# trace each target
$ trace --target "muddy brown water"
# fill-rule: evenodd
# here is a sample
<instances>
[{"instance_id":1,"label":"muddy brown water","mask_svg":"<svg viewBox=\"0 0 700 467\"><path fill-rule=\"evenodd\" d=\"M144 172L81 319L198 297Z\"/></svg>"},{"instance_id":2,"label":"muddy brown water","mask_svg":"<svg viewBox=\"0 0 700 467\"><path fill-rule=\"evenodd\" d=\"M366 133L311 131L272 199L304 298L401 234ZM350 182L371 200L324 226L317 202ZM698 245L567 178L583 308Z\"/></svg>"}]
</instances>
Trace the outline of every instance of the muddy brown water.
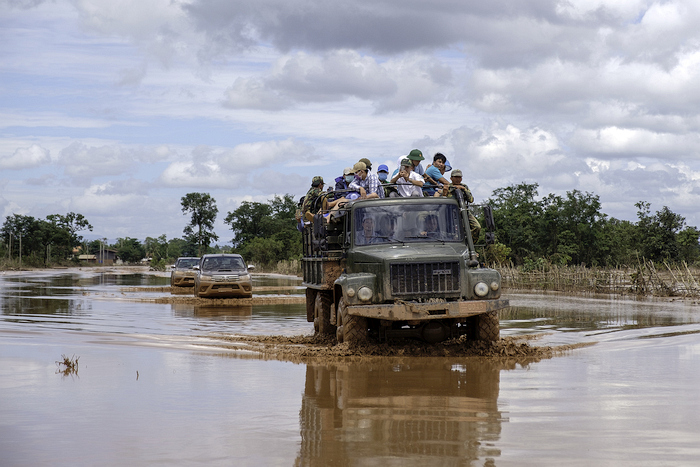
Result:
<instances>
[{"instance_id":1,"label":"muddy brown water","mask_svg":"<svg viewBox=\"0 0 700 467\"><path fill-rule=\"evenodd\" d=\"M507 294L513 306L501 313L502 336L513 339L529 335L529 346L573 349L551 355L479 357L461 355L440 357L345 355L341 348L315 357L303 303L286 303L237 306L153 301L167 295L168 276L149 273L122 273L117 270L74 270L9 273L0 276L0 466L149 465L534 465L697 465L700 461L700 305L688 300L642 300L515 293ZM265 288L255 296L282 297L296 291L296 279L256 275L254 285ZM65 356L79 358L76 372L56 364Z\"/></svg>"}]
</instances>

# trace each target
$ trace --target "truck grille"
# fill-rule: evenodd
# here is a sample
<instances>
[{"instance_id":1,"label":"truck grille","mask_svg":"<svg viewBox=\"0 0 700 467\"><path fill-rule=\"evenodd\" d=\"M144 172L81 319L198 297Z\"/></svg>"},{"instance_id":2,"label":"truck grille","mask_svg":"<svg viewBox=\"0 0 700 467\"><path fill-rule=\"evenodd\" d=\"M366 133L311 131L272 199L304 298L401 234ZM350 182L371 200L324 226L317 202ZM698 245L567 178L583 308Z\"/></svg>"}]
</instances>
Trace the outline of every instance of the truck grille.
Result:
<instances>
[{"instance_id":1,"label":"truck grille","mask_svg":"<svg viewBox=\"0 0 700 467\"><path fill-rule=\"evenodd\" d=\"M392 264L390 270L392 293L394 295L402 295L428 293L448 293L460 291L459 262L436 262L432 263Z\"/></svg>"}]
</instances>

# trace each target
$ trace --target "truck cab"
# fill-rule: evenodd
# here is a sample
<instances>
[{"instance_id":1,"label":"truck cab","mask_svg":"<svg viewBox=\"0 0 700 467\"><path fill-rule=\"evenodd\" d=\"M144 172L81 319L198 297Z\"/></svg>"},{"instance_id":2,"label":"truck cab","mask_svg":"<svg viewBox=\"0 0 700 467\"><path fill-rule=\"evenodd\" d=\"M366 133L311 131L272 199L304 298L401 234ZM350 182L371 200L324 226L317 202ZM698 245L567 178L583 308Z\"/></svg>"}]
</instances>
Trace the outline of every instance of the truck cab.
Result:
<instances>
[{"instance_id":1,"label":"truck cab","mask_svg":"<svg viewBox=\"0 0 700 467\"><path fill-rule=\"evenodd\" d=\"M501 298L501 278L498 272L479 263L469 225L469 207L458 193L455 197L393 198L350 201L339 209L318 213L304 229L303 271L307 305L307 319L314 324L315 333L334 334L339 342L360 343L371 337L380 340L398 337L411 337L430 342L437 342L467 334L474 339L495 340L499 339L498 310L508 306L508 301Z\"/></svg>"}]
</instances>

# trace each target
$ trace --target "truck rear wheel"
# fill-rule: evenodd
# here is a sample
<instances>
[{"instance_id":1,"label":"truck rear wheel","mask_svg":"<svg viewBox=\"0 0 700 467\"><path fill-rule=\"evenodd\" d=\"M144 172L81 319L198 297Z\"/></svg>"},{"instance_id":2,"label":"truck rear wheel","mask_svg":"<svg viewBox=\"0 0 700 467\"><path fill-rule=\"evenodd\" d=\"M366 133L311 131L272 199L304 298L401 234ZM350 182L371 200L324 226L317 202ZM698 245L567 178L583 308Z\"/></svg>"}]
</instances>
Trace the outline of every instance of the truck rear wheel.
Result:
<instances>
[{"instance_id":1,"label":"truck rear wheel","mask_svg":"<svg viewBox=\"0 0 700 467\"><path fill-rule=\"evenodd\" d=\"M306 302L307 322L314 322L315 314L315 309L316 291L307 287L306 292Z\"/></svg>"},{"instance_id":2,"label":"truck rear wheel","mask_svg":"<svg viewBox=\"0 0 700 467\"><path fill-rule=\"evenodd\" d=\"M318 329L314 330L321 335L336 335L336 327L330 323L330 308L332 300L332 296L329 292L323 291L319 291L316 296L315 305L315 319L314 321L316 329L316 323L318 323Z\"/></svg>"},{"instance_id":3,"label":"truck rear wheel","mask_svg":"<svg viewBox=\"0 0 700 467\"><path fill-rule=\"evenodd\" d=\"M345 342L351 345L366 342L368 337L367 319L364 317L349 315L343 298L341 298L338 304L338 316L340 316L341 322L341 326L338 331L337 335L339 343L341 342Z\"/></svg>"},{"instance_id":4,"label":"truck rear wheel","mask_svg":"<svg viewBox=\"0 0 700 467\"><path fill-rule=\"evenodd\" d=\"M483 341L495 341L499 340L500 336L499 320L498 311L493 311L481 314L476 316L476 339Z\"/></svg>"}]
</instances>

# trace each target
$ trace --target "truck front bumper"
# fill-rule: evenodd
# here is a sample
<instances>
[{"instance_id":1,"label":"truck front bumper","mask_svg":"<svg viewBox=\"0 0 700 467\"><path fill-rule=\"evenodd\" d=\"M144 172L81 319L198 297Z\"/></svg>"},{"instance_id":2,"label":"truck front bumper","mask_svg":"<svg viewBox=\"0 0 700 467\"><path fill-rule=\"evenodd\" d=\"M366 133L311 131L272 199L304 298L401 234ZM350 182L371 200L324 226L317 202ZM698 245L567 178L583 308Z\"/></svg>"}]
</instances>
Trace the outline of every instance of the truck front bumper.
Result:
<instances>
[{"instance_id":1,"label":"truck front bumper","mask_svg":"<svg viewBox=\"0 0 700 467\"><path fill-rule=\"evenodd\" d=\"M436 303L398 302L391 304L353 305L347 307L348 314L362 317L396 321L466 318L472 316L502 309L509 306L509 301L505 299L497 299L493 300L477 300Z\"/></svg>"}]
</instances>

